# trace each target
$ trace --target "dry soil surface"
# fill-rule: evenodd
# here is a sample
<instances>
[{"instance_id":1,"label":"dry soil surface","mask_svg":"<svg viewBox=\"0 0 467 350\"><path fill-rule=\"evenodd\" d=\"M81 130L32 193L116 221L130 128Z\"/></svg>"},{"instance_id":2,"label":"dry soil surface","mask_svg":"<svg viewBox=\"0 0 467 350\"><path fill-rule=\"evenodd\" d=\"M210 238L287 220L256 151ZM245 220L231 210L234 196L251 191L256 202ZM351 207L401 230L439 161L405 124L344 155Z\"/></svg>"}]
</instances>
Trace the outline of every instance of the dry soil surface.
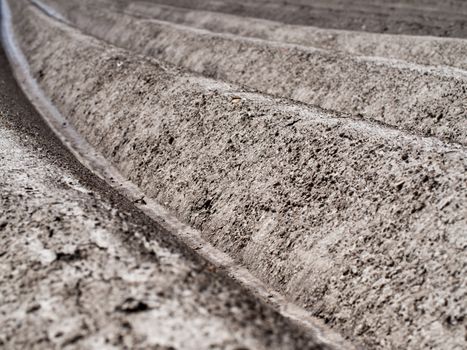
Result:
<instances>
[{"instance_id":1,"label":"dry soil surface","mask_svg":"<svg viewBox=\"0 0 467 350\"><path fill-rule=\"evenodd\" d=\"M201 9L274 20L294 24L310 25L327 28L359 30L372 32L457 37L467 37L467 24L466 20L467 6L464 0L442 1L431 1L396 0L390 1L372 0L275 0L150 0L147 2L197 9Z\"/></svg>"},{"instance_id":2,"label":"dry soil surface","mask_svg":"<svg viewBox=\"0 0 467 350\"><path fill-rule=\"evenodd\" d=\"M40 86L71 124L129 179L139 186L146 194L171 210L183 221L200 230L204 238L248 267L256 276L291 298L355 343L369 348L388 349L405 348L462 349L467 345L466 328L467 221L467 155L462 140L440 134L458 129L449 124L433 128L434 135L416 129L431 121L416 108L409 115L419 122L408 128L403 124L377 123L363 115L329 111L285 98L287 90L272 97L224 80L222 76L199 72L216 80L173 66L182 42L189 49L197 36L177 36L177 42L166 41L170 49L159 56L141 50L133 29L121 32L122 49L83 33L78 29L105 31L109 18L103 10L80 24L63 13L70 26L25 1L8 1L13 7L15 35ZM426 105L453 108L465 102L465 89L458 87L457 78L466 74L460 69L443 82L456 92L438 95L455 102ZM264 46L249 45L250 40L221 36L224 43L241 42L237 47L240 67L242 55L265 53ZM431 88L421 91L420 99L436 93L438 74L418 74ZM412 81L388 74L383 85L397 83L410 89ZM449 114L460 128L465 128L465 112L461 105L457 114ZM258 78L274 77L274 65L267 62ZM376 75L393 66L374 62L369 68ZM365 83L366 74L353 76L350 84ZM280 44L271 56L280 63ZM319 56L332 63L341 56ZM130 24L140 21L120 14ZM401 108L395 98L388 107ZM385 98L384 88L374 99ZM394 112L379 117L398 118ZM303 77L296 71L298 85ZM198 56L192 55L191 60L194 66ZM136 46L127 46L134 37ZM349 61L355 62L355 57L343 57ZM326 77L326 70L316 77ZM462 131L454 135L465 137ZM199 53L199 61L206 59Z\"/></svg>"},{"instance_id":3,"label":"dry soil surface","mask_svg":"<svg viewBox=\"0 0 467 350\"><path fill-rule=\"evenodd\" d=\"M84 168L59 142L31 106L14 81L4 54L0 52L0 327L0 347L4 349L193 349L329 349L269 309L232 282L215 271L214 267L193 254L160 227L136 210L133 205Z\"/></svg>"}]
</instances>

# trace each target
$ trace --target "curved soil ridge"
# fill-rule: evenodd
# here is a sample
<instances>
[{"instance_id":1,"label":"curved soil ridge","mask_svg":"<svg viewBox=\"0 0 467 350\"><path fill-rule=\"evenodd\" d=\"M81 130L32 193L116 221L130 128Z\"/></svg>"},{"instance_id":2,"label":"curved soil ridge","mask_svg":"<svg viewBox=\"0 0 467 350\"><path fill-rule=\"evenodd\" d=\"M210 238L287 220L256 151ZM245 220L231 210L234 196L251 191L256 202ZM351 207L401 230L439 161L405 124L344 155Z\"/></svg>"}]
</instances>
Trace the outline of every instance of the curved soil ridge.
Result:
<instances>
[{"instance_id":1,"label":"curved soil ridge","mask_svg":"<svg viewBox=\"0 0 467 350\"><path fill-rule=\"evenodd\" d=\"M232 82L260 92L282 97L375 121L425 136L433 136L467 145L467 72L446 67L439 68L416 65L388 59L355 57L345 54L307 47L215 33L157 21L140 19L124 14L112 12L105 6L100 9L79 7L62 14L84 32L126 49L163 60L197 73L217 79Z\"/></svg>"},{"instance_id":2,"label":"curved soil ridge","mask_svg":"<svg viewBox=\"0 0 467 350\"><path fill-rule=\"evenodd\" d=\"M458 39L436 37L382 34L376 34L356 31L336 30L305 26L289 25L278 22L230 15L206 11L191 11L186 9L160 5L149 5L144 2L132 2L123 10L127 13L144 17L158 19L217 32L228 33L273 41L277 41L343 52L358 56L373 56L398 59L425 65L445 65L463 69L467 69L467 46L464 40Z\"/></svg>"},{"instance_id":3,"label":"curved soil ridge","mask_svg":"<svg viewBox=\"0 0 467 350\"><path fill-rule=\"evenodd\" d=\"M206 10L242 16L254 17L272 20L290 24L309 25L318 27L384 33L454 37L467 38L467 24L465 20L467 9L464 1L445 1L435 4L409 3L399 0L390 2L367 0L324 0L320 1L296 0L292 1L270 0L264 1L246 0L149 0L148 3L162 4L199 10Z\"/></svg>"},{"instance_id":4,"label":"curved soil ridge","mask_svg":"<svg viewBox=\"0 0 467 350\"><path fill-rule=\"evenodd\" d=\"M246 92L237 87L185 73L157 60L134 55L82 34L48 18L35 9L16 1L12 3L17 38L41 87L76 129L126 176L147 194L177 214L179 218L199 229L205 238L246 266L257 276L291 297L334 328L368 347L383 348L406 347L456 348L465 346L463 307L466 267L466 150L461 146L418 136L283 100Z\"/></svg>"},{"instance_id":5,"label":"curved soil ridge","mask_svg":"<svg viewBox=\"0 0 467 350\"><path fill-rule=\"evenodd\" d=\"M193 10L166 5L155 4L144 1L118 2L105 0L93 1L77 1L41 0L42 3L46 3L58 8L72 18L76 15L75 11L83 11L82 7L98 11L104 6L109 10L116 11L146 19L155 19L220 33L228 33L241 36L301 45L346 53L356 56L372 56L397 59L424 65L435 66L444 65L463 69L467 69L467 45L464 39L445 38L429 36L421 36L378 34L357 31L337 30L306 26L290 25L278 22L250 17L242 17L218 12Z\"/></svg>"},{"instance_id":6,"label":"curved soil ridge","mask_svg":"<svg viewBox=\"0 0 467 350\"><path fill-rule=\"evenodd\" d=\"M0 238L1 245L0 264L0 348L5 349L58 349L64 348L87 349L232 349L285 350L304 349L313 350L348 349L348 345L332 346L319 339L323 336L296 324L274 310L211 264L176 239L172 231L167 231L136 208L130 201L86 169L66 148L48 127L17 85L2 49L0 49Z\"/></svg>"}]
</instances>

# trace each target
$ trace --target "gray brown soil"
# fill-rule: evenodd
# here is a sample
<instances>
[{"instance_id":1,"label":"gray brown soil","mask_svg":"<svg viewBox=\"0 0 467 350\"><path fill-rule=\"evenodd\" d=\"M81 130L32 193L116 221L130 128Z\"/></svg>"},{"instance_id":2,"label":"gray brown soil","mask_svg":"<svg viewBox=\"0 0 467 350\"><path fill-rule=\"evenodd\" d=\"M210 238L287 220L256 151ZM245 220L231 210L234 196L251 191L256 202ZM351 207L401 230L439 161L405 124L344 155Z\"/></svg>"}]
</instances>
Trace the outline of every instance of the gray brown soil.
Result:
<instances>
[{"instance_id":1,"label":"gray brown soil","mask_svg":"<svg viewBox=\"0 0 467 350\"><path fill-rule=\"evenodd\" d=\"M120 47L168 62L205 76L242 85L253 90L302 102L369 120L377 121L407 131L427 136L435 136L449 141L467 144L467 72L447 67L433 68L387 59L368 57L356 57L343 53L287 44L213 33L151 20L143 20L124 14L110 11L106 2L93 2L94 6L82 7L83 1L55 1L65 17L83 31ZM465 58L460 52L454 57ZM463 41L460 48L467 48Z\"/></svg>"},{"instance_id":2,"label":"gray brown soil","mask_svg":"<svg viewBox=\"0 0 467 350\"><path fill-rule=\"evenodd\" d=\"M72 11L81 11L83 6L90 7L98 11L104 2L107 12L115 11L147 19L156 19L180 24L219 33L228 33L242 36L295 44L347 53L360 56L373 56L399 59L420 64L431 65L444 65L467 69L467 46L464 40L442 37L383 34L358 31L328 29L310 26L289 25L279 22L249 17L238 16L216 12L194 10L150 3L144 1L116 2L111 0L87 1L79 1L41 0L41 3L50 3L54 8L61 7L68 18L80 14Z\"/></svg>"},{"instance_id":3,"label":"gray brown soil","mask_svg":"<svg viewBox=\"0 0 467 350\"><path fill-rule=\"evenodd\" d=\"M0 348L5 349L199 349L329 349L269 309L201 259L191 253L172 236L136 210L133 205L87 171L64 148L33 109L14 81L4 54L0 52L0 328Z\"/></svg>"},{"instance_id":4,"label":"gray brown soil","mask_svg":"<svg viewBox=\"0 0 467 350\"><path fill-rule=\"evenodd\" d=\"M325 28L360 30L369 32L456 37L467 38L467 6L464 0L440 1L424 1L402 0L387 1L381 0L290 0L286 1L280 0L157 0L149 0L148 2L188 8L215 11L243 16L263 18L292 24L309 25Z\"/></svg>"},{"instance_id":5,"label":"gray brown soil","mask_svg":"<svg viewBox=\"0 0 467 350\"><path fill-rule=\"evenodd\" d=\"M13 7L17 38L41 87L79 132L149 196L172 210L182 220L199 229L205 238L246 266L257 276L296 301L348 338L368 348L387 349L461 349L467 346L466 328L467 218L467 160L465 147L436 139L417 136L406 132L283 100L245 91L238 87L187 73L155 59L138 56L99 41L51 19L23 2L10 2Z\"/></svg>"}]
</instances>

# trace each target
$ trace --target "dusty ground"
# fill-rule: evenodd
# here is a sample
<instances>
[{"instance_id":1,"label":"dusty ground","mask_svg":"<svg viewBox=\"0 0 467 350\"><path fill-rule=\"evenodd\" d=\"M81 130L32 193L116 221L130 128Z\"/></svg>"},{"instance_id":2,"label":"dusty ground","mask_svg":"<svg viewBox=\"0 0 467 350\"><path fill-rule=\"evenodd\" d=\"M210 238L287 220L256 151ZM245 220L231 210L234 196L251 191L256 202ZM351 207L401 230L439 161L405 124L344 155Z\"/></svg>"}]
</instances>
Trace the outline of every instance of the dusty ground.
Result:
<instances>
[{"instance_id":1,"label":"dusty ground","mask_svg":"<svg viewBox=\"0 0 467 350\"><path fill-rule=\"evenodd\" d=\"M63 147L41 120L14 82L4 55L0 52L0 327L0 347L4 349L212 349L326 349L315 343L311 337L290 325L278 315L260 304L246 292L214 271L213 267L191 254L169 234L139 212L129 203L82 167Z\"/></svg>"},{"instance_id":2,"label":"dusty ground","mask_svg":"<svg viewBox=\"0 0 467 350\"><path fill-rule=\"evenodd\" d=\"M396 129L262 95L244 92L241 88L186 73L157 60L136 56L81 34L42 15L35 9L16 12L16 26L22 47L41 86L78 130L128 177L154 198L178 214L179 218L201 230L205 238L249 267L255 274L295 300L350 339L367 347L384 349L407 348L462 349L466 344L466 248L466 152L464 147L434 138L421 137Z\"/></svg>"},{"instance_id":3,"label":"dusty ground","mask_svg":"<svg viewBox=\"0 0 467 350\"><path fill-rule=\"evenodd\" d=\"M79 16L78 11L84 7L90 7L99 12L99 7L105 2L108 16L113 11L132 15L145 19L155 19L164 21L166 25L171 22L218 33L227 33L279 42L295 44L353 54L354 55L392 58L427 65L445 65L466 69L467 65L467 49L462 39L428 36L418 36L372 33L358 31L329 29L310 26L288 25L280 22L249 17L238 16L210 11L202 11L150 3L144 1L118 2L110 0L88 1L78 1L43 0L39 2L51 4L54 9L61 8L60 12L68 13L67 17ZM88 16L88 21L92 21L92 16Z\"/></svg>"},{"instance_id":4,"label":"dusty ground","mask_svg":"<svg viewBox=\"0 0 467 350\"><path fill-rule=\"evenodd\" d=\"M409 132L427 136L432 136L467 145L467 101L465 97L467 89L467 73L448 67L429 67L384 58L362 57L331 51L220 34L148 20L142 20L123 14L110 12L105 2L98 6L79 9L75 7L62 11L64 16L85 32L120 47L162 60L208 77L241 85L249 89L317 106L344 114L359 116L365 120L376 121ZM54 0L66 6L84 2ZM465 58L460 52L453 56Z\"/></svg>"},{"instance_id":5,"label":"dusty ground","mask_svg":"<svg viewBox=\"0 0 467 350\"><path fill-rule=\"evenodd\" d=\"M353 0L290 0L286 1L276 0L267 0L261 1L251 0L150 0L147 2L197 9L203 9L244 16L248 16L269 19L293 24L310 25L325 28L360 30L372 32L457 37L467 37L467 24L465 20L467 11L466 3L462 0L446 1L417 1L397 0L393 1Z\"/></svg>"}]
</instances>

